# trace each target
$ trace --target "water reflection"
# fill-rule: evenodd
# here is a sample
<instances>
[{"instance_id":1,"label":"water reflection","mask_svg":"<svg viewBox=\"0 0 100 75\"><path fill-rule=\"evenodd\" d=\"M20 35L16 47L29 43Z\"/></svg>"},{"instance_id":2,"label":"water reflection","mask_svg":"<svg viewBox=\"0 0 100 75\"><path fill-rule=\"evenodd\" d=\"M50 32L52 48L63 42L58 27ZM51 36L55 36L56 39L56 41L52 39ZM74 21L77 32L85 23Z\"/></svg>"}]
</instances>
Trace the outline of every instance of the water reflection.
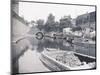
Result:
<instances>
[{"instance_id":1,"label":"water reflection","mask_svg":"<svg viewBox=\"0 0 100 75\"><path fill-rule=\"evenodd\" d=\"M20 57L18 58L19 64L19 72L22 73L28 72L32 72L51 71L43 65L40 60L39 57L41 53L44 49L45 48L54 48L66 51L74 51L84 54L91 56L95 56L95 47L93 48L86 49L83 47L82 46L68 43L66 40L60 39L61 40L57 39L49 38L45 38L41 40L38 40L34 37L27 37L27 38L21 41L16 45L18 45L16 49L17 54L18 53L21 53ZM37 68L34 68L35 67Z\"/></svg>"},{"instance_id":2,"label":"water reflection","mask_svg":"<svg viewBox=\"0 0 100 75\"><path fill-rule=\"evenodd\" d=\"M58 49L58 48L62 50L73 50L71 48L72 46L68 43L63 40L55 39L57 40L55 40L51 38L45 38L41 40L38 40L34 38L28 38L29 42L30 40L30 45L31 43L33 50L35 46L36 47L37 47L36 51L37 49L37 52L41 52L45 49L43 48L54 48Z\"/></svg>"},{"instance_id":3,"label":"water reflection","mask_svg":"<svg viewBox=\"0 0 100 75\"><path fill-rule=\"evenodd\" d=\"M81 47L84 45L79 45L71 44L65 40L61 39L55 39L47 37L41 40L38 40L34 37L27 37L27 39L22 40L20 43L18 49L19 47L21 51L21 48L26 46L32 50L35 50L40 53L45 49L43 48L54 48L67 51L74 51L84 54L91 56L95 56L95 47L88 48L88 49L84 47ZM91 46L87 45L85 46L89 47ZM24 42L27 41L29 42ZM95 46L94 44L93 46Z\"/></svg>"},{"instance_id":4,"label":"water reflection","mask_svg":"<svg viewBox=\"0 0 100 75\"><path fill-rule=\"evenodd\" d=\"M86 49L88 48L82 47L82 44L81 46L73 44L68 43L66 40L60 39L55 39L47 37L41 40L37 40L36 38L28 38L29 41L32 47L32 50L34 50L34 48L38 51L36 52L41 52L45 49L43 48L54 48L58 49L58 48L62 50L73 51L74 51L84 54L92 56L95 56L95 47L91 48L93 47ZM85 45L88 47L91 47L87 45ZM94 46L95 46L95 45L94 44Z\"/></svg>"}]
</instances>

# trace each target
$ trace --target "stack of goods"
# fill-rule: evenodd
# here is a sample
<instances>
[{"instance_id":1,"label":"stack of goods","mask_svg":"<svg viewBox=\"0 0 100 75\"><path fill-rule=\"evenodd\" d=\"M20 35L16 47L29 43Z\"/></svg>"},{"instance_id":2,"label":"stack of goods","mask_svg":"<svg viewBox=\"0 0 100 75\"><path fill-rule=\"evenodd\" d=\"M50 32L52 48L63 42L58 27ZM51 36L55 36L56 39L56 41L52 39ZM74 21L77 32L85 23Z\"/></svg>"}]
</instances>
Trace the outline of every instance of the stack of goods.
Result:
<instances>
[{"instance_id":1,"label":"stack of goods","mask_svg":"<svg viewBox=\"0 0 100 75\"><path fill-rule=\"evenodd\" d=\"M82 64L78 57L73 54L75 53L71 53L67 52L69 53L65 53L61 56L57 55L56 57L56 61L57 60L67 65L68 66L73 67L80 66Z\"/></svg>"}]
</instances>

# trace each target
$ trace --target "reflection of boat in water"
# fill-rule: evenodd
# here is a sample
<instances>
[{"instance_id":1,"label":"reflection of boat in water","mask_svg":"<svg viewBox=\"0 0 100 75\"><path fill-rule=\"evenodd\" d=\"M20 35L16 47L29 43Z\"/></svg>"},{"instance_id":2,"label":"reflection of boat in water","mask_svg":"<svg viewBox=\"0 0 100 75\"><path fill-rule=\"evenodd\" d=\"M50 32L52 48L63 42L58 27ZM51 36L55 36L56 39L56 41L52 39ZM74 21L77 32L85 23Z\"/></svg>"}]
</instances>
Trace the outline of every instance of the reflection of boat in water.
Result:
<instances>
[{"instance_id":1,"label":"reflection of boat in water","mask_svg":"<svg viewBox=\"0 0 100 75\"><path fill-rule=\"evenodd\" d=\"M53 71L57 71L70 70L75 70L90 69L95 69L96 68L95 61L96 61L95 57L90 56L78 53L70 51L65 51L57 49L46 48L42 53L41 56L40 60L42 61L44 65L48 67Z\"/></svg>"},{"instance_id":2,"label":"reflection of boat in water","mask_svg":"<svg viewBox=\"0 0 100 75\"><path fill-rule=\"evenodd\" d=\"M95 41L93 41L89 39L81 39L83 40L78 40L74 41L74 44L86 47L94 47L95 49Z\"/></svg>"},{"instance_id":3,"label":"reflection of boat in water","mask_svg":"<svg viewBox=\"0 0 100 75\"><path fill-rule=\"evenodd\" d=\"M73 41L75 49L77 50L81 50L82 51L86 50L90 52L91 51L92 53L93 51L92 56L96 56L95 55L96 44L95 41L94 41L90 39L79 39L81 40L77 39L79 40L74 40L74 43ZM94 54L93 55L93 53L94 53Z\"/></svg>"}]
</instances>

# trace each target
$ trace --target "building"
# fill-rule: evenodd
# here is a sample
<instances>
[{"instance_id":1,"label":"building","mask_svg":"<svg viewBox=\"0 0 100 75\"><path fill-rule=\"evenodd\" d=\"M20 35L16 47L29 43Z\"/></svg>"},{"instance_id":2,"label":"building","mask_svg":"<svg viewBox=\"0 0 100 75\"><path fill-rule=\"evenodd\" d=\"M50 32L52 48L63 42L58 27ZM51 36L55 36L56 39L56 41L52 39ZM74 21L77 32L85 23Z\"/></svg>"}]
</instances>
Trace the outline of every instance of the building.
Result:
<instances>
[{"instance_id":1,"label":"building","mask_svg":"<svg viewBox=\"0 0 100 75\"><path fill-rule=\"evenodd\" d=\"M72 28L64 28L63 30L63 34L68 34L68 35L72 34L72 30L71 32Z\"/></svg>"},{"instance_id":2,"label":"building","mask_svg":"<svg viewBox=\"0 0 100 75\"><path fill-rule=\"evenodd\" d=\"M76 26L80 26L82 29L87 28L93 28L91 29L95 30L96 18L96 11L95 11L93 12L92 12L80 15L76 18Z\"/></svg>"},{"instance_id":3,"label":"building","mask_svg":"<svg viewBox=\"0 0 100 75\"><path fill-rule=\"evenodd\" d=\"M21 38L25 36L23 35L26 35L29 30L29 28L26 22L23 18L19 16L19 2L18 1L20 0L10 0L12 1L11 4L11 58L12 56L11 61L12 65L11 63L12 67L12 73L18 73L19 69L19 64L18 60L23 53L25 52L26 44L24 43L25 44L22 43L18 44L20 43L16 43L16 39L17 40Z\"/></svg>"},{"instance_id":4,"label":"building","mask_svg":"<svg viewBox=\"0 0 100 75\"><path fill-rule=\"evenodd\" d=\"M21 17L14 11L12 11L12 35L15 40L16 37L20 37L26 35L30 28L27 24L25 20Z\"/></svg>"},{"instance_id":5,"label":"building","mask_svg":"<svg viewBox=\"0 0 100 75\"><path fill-rule=\"evenodd\" d=\"M25 18L20 17L19 14L19 0L11 0L11 23L12 21L11 26L12 32L11 33L12 37L12 41L14 41L21 37L22 37L27 34L27 33L30 29L30 28L27 23L28 22L23 19Z\"/></svg>"}]
</instances>

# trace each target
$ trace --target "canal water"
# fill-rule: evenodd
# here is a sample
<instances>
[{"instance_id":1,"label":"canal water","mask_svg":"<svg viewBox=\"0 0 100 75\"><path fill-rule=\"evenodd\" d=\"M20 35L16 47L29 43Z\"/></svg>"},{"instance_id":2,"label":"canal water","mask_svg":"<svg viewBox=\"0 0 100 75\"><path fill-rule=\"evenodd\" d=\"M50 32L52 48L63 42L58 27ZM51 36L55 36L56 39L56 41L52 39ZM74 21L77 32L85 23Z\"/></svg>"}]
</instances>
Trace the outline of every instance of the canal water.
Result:
<instances>
[{"instance_id":1,"label":"canal water","mask_svg":"<svg viewBox=\"0 0 100 75\"><path fill-rule=\"evenodd\" d=\"M28 50L27 50L22 54L24 55L21 55L18 61L19 63L19 73L35 72L46 72L50 71L47 67L43 65L43 64L40 60L39 58L41 53L44 49L45 48L54 48L58 49L58 48L62 50L69 51L73 51L73 50L77 52L91 56L95 56L95 50L93 49L89 50L91 49L82 49L84 50L79 49L75 50L74 46L73 46L66 41L61 39L55 40L51 38L45 38L41 40L38 40L34 37L27 37L27 39L21 41L23 45L27 45L28 46ZM25 42L26 41L28 42ZM26 43L28 44L25 44Z\"/></svg>"}]
</instances>

